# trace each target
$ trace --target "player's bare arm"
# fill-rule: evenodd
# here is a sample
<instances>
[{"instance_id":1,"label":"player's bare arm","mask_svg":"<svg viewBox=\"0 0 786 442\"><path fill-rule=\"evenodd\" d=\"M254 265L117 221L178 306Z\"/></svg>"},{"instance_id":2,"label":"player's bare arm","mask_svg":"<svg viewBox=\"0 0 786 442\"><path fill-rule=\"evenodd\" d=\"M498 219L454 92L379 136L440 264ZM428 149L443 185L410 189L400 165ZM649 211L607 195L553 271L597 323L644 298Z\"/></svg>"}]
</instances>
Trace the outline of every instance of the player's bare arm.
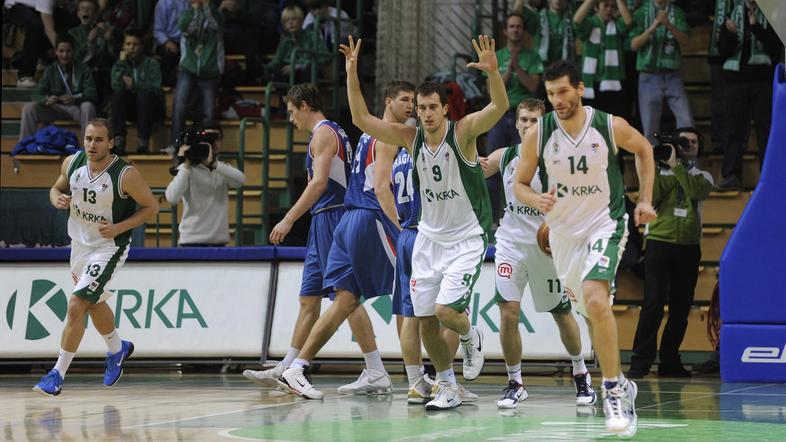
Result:
<instances>
[{"instance_id":1,"label":"player's bare arm","mask_svg":"<svg viewBox=\"0 0 786 442\"><path fill-rule=\"evenodd\" d=\"M340 45L340 50L344 55L346 59L345 65L347 74L347 91L353 124L371 136L387 144L406 147L410 152L417 132L417 128L398 123L386 122L369 113L360 87L360 83L357 74L357 62L361 45L361 39L355 43L353 36L349 36L348 45Z\"/></svg>"},{"instance_id":2,"label":"player's bare arm","mask_svg":"<svg viewBox=\"0 0 786 442\"><path fill-rule=\"evenodd\" d=\"M69 183L67 173L69 166L75 155L69 155L63 162L61 166L61 172L53 186L50 189L50 201L53 206L58 209L69 209L71 200Z\"/></svg>"},{"instance_id":3,"label":"player's bare arm","mask_svg":"<svg viewBox=\"0 0 786 442\"><path fill-rule=\"evenodd\" d=\"M132 167L128 167L122 175L120 185L121 190L136 202L139 208L132 216L116 224L109 222L101 222L98 230L102 237L108 239L113 238L118 235L141 225L148 221L153 219L159 210L159 205L150 188L143 178L139 171Z\"/></svg>"},{"instance_id":4,"label":"player's bare arm","mask_svg":"<svg viewBox=\"0 0 786 442\"><path fill-rule=\"evenodd\" d=\"M539 129L541 123L539 120L538 125L538 130L528 130L522 141L520 157L516 170L516 180L514 184L514 194L518 200L545 213L549 212L557 202L556 189L552 189L547 193L541 193L530 186L538 166L537 145Z\"/></svg>"},{"instance_id":5,"label":"player's bare arm","mask_svg":"<svg viewBox=\"0 0 786 442\"><path fill-rule=\"evenodd\" d=\"M639 183L639 199L634 214L634 219L637 226L651 222L657 217L652 204L652 194L655 172L655 165L651 143L643 135L629 125L625 119L618 117L613 117L613 132L616 145L635 155L635 162Z\"/></svg>"},{"instance_id":6,"label":"player's bare arm","mask_svg":"<svg viewBox=\"0 0 786 442\"><path fill-rule=\"evenodd\" d=\"M375 145L375 167L373 181L375 194L382 209L385 214L396 226L401 231L401 227L398 221L398 216L395 203L394 196L391 189L391 183L390 179L392 170L392 165L398 152L398 147L377 141Z\"/></svg>"},{"instance_id":7,"label":"player's bare arm","mask_svg":"<svg viewBox=\"0 0 786 442\"><path fill-rule=\"evenodd\" d=\"M272 230L269 237L271 243L277 245L283 241L295 222L310 209L327 189L330 171L331 158L336 152L338 148L335 135L328 127L320 126L317 130L312 141L313 169L313 174L302 194L280 222Z\"/></svg>"},{"instance_id":8,"label":"player's bare arm","mask_svg":"<svg viewBox=\"0 0 786 442\"><path fill-rule=\"evenodd\" d=\"M488 76L488 86L491 102L482 109L466 116L459 121L456 128L456 134L464 156L472 162L477 156L476 141L477 136L490 130L509 109L509 103L503 79L499 71L498 62L495 50L495 41L486 35L480 35L477 40L473 39L472 43L478 57L478 62L467 63L467 68L474 68L485 72Z\"/></svg>"},{"instance_id":9,"label":"player's bare arm","mask_svg":"<svg viewBox=\"0 0 786 442\"><path fill-rule=\"evenodd\" d=\"M480 157L480 162L484 175L484 177L488 178L500 172L500 168L499 167L502 156L506 148L500 148L491 153L488 157Z\"/></svg>"}]
</instances>

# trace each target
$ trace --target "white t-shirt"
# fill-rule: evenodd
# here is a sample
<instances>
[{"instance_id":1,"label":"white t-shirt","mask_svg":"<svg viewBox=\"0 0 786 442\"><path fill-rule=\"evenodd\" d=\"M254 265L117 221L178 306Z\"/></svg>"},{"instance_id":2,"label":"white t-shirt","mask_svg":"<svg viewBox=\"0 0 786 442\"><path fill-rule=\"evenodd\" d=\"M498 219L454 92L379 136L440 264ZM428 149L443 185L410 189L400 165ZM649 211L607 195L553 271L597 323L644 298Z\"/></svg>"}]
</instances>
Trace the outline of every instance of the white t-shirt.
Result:
<instances>
[{"instance_id":1,"label":"white t-shirt","mask_svg":"<svg viewBox=\"0 0 786 442\"><path fill-rule=\"evenodd\" d=\"M10 8L16 4L21 4L33 8L37 11L41 13L49 15L53 15L53 11L55 0L5 0L4 4L6 8Z\"/></svg>"},{"instance_id":2,"label":"white t-shirt","mask_svg":"<svg viewBox=\"0 0 786 442\"><path fill-rule=\"evenodd\" d=\"M332 20L321 20L320 33L323 39L326 43L330 41L335 42L336 40L336 31L335 22ZM355 26L350 22L342 20L346 19L350 19L349 15L341 9L340 13L341 23L341 33L338 40L344 39L355 32ZM310 11L305 18L302 27L304 29L313 26L316 18ZM330 17L339 17L339 11L334 7L328 7Z\"/></svg>"}]
</instances>

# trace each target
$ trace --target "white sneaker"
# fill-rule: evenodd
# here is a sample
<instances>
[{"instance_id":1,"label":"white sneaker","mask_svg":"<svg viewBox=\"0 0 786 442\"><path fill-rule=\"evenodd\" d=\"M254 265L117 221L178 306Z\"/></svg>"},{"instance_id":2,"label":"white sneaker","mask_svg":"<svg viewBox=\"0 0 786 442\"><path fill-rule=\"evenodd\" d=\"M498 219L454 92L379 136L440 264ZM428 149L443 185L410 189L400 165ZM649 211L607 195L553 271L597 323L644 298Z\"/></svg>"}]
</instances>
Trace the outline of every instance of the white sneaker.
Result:
<instances>
[{"instance_id":1,"label":"white sneaker","mask_svg":"<svg viewBox=\"0 0 786 442\"><path fill-rule=\"evenodd\" d=\"M391 379L387 373L371 369L368 370L364 369L359 377L355 382L338 387L338 393L349 395L372 394L390 394L393 392Z\"/></svg>"},{"instance_id":2,"label":"white sneaker","mask_svg":"<svg viewBox=\"0 0 786 442\"><path fill-rule=\"evenodd\" d=\"M37 86L37 82L35 81L33 77L22 77L18 79L17 84L17 88L34 88Z\"/></svg>"},{"instance_id":3,"label":"white sneaker","mask_svg":"<svg viewBox=\"0 0 786 442\"><path fill-rule=\"evenodd\" d=\"M622 433L618 434L619 437L625 439L629 439L636 435L637 429L637 415L635 409L635 400L637 396L637 385L632 380L627 380L623 387L627 396L623 401L623 410L627 415L630 422L627 428Z\"/></svg>"},{"instance_id":4,"label":"white sneaker","mask_svg":"<svg viewBox=\"0 0 786 442\"><path fill-rule=\"evenodd\" d=\"M472 327L471 334L474 337L467 343L461 342L461 347L463 354L463 376L465 380L471 381L477 378L480 374L484 364L485 360L482 350L482 346L483 336L479 329Z\"/></svg>"},{"instance_id":5,"label":"white sneaker","mask_svg":"<svg viewBox=\"0 0 786 442\"><path fill-rule=\"evenodd\" d=\"M596 401L597 398L594 390L591 386L591 378L589 373L586 372L573 375L574 382L576 389L576 403L580 406L584 406L593 405Z\"/></svg>"},{"instance_id":6,"label":"white sneaker","mask_svg":"<svg viewBox=\"0 0 786 442\"><path fill-rule=\"evenodd\" d=\"M604 409L606 429L609 433L622 434L627 430L631 421L627 412L625 402L628 398L627 393L623 387L618 385L608 391L604 385L603 387Z\"/></svg>"},{"instance_id":7,"label":"white sneaker","mask_svg":"<svg viewBox=\"0 0 786 442\"><path fill-rule=\"evenodd\" d=\"M497 407L500 409L515 409L518 403L525 401L529 395L523 385L514 380L509 380L507 387L503 391L503 396L497 403Z\"/></svg>"},{"instance_id":8,"label":"white sneaker","mask_svg":"<svg viewBox=\"0 0 786 442\"><path fill-rule=\"evenodd\" d=\"M417 382L413 385L409 386L407 398L407 402L410 404L423 404L429 401L432 389L432 383L426 374L423 377L419 378Z\"/></svg>"},{"instance_id":9,"label":"white sneaker","mask_svg":"<svg viewBox=\"0 0 786 442\"><path fill-rule=\"evenodd\" d=\"M267 388L283 389L285 391L289 391L287 385L279 380L281 376L286 369L281 363L270 369L257 371L251 370L246 370L242 373L244 377L254 383Z\"/></svg>"},{"instance_id":10,"label":"white sneaker","mask_svg":"<svg viewBox=\"0 0 786 442\"><path fill-rule=\"evenodd\" d=\"M323 399L324 394L313 386L310 377L307 367L298 366L289 368L283 372L281 377L279 380L287 385L288 390L306 399Z\"/></svg>"},{"instance_id":11,"label":"white sneaker","mask_svg":"<svg viewBox=\"0 0 786 442\"><path fill-rule=\"evenodd\" d=\"M444 381L438 381L439 388L435 399L432 400L426 404L426 410L443 410L458 407L462 402L457 384L452 385L448 382Z\"/></svg>"},{"instance_id":12,"label":"white sneaker","mask_svg":"<svg viewBox=\"0 0 786 442\"><path fill-rule=\"evenodd\" d=\"M457 385L462 402L474 402L478 401L479 397L478 395L467 390L466 390L464 386L458 383ZM439 391L439 383L432 383L430 398L434 400L437 396Z\"/></svg>"}]
</instances>

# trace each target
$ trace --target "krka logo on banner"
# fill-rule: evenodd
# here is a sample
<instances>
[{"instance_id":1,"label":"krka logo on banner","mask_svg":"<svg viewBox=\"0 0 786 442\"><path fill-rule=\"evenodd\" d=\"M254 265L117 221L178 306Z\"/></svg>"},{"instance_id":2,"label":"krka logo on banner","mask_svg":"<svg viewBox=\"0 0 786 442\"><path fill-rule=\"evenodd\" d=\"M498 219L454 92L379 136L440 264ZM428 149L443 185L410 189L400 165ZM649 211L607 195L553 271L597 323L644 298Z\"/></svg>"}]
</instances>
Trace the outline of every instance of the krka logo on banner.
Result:
<instances>
[{"instance_id":1,"label":"krka logo on banner","mask_svg":"<svg viewBox=\"0 0 786 442\"><path fill-rule=\"evenodd\" d=\"M118 328L121 324L138 329L148 329L152 326L162 325L166 328L181 328L185 321L195 321L201 329L209 327L196 304L186 289L172 289L165 292L157 292L151 289L145 292L132 289L112 290L114 297L109 300L110 306L114 301L115 323ZM19 334L24 330L24 339L33 341L43 339L54 333L59 334L67 314L68 294L54 282L46 279L37 279L32 281L29 296L25 290L15 290L5 306L5 322L12 333ZM26 314L18 315L19 309L26 309ZM172 314L175 310L170 305L176 308L176 314Z\"/></svg>"}]
</instances>

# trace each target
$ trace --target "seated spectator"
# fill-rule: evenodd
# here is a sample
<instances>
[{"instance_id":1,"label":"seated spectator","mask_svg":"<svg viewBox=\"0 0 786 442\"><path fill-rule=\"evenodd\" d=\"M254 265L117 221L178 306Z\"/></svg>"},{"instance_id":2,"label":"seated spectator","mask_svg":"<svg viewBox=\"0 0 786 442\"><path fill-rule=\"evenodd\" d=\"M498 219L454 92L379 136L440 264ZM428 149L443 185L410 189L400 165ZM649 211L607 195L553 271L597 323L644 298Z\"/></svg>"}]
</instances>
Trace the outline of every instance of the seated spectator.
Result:
<instances>
[{"instance_id":1,"label":"seated spectator","mask_svg":"<svg viewBox=\"0 0 786 442\"><path fill-rule=\"evenodd\" d=\"M638 90L639 108L643 133L654 145L654 134L659 132L663 101L665 99L676 118L676 127L687 127L694 126L688 100L682 80L678 72L681 64L681 55L680 46L689 44L689 31L684 12L668 0L648 0L634 13L634 27L629 34L629 44L632 50L637 51Z\"/></svg>"},{"instance_id":2,"label":"seated spectator","mask_svg":"<svg viewBox=\"0 0 786 442\"><path fill-rule=\"evenodd\" d=\"M229 202L228 190L242 185L246 180L243 172L224 162L216 161L216 155L220 152L223 133L217 125L204 130L204 136L212 141L206 158L197 158L191 150L193 146L181 145L177 153L180 164L176 169L176 175L166 188L165 195L169 204L177 204L182 200L184 204L179 230L178 245L182 247L223 246L229 242L228 206Z\"/></svg>"},{"instance_id":3,"label":"seated spectator","mask_svg":"<svg viewBox=\"0 0 786 442\"><path fill-rule=\"evenodd\" d=\"M352 22L347 20L351 19L348 14L342 10L340 11L334 7L328 6L327 1L323 0L305 0L304 5L309 12L306 17L302 25L304 29L310 29L314 28L317 17L320 17L320 26L319 33L328 48L332 48L340 42L346 41L348 36L355 33L356 28ZM336 28L336 19L340 19L340 34Z\"/></svg>"},{"instance_id":4,"label":"seated spectator","mask_svg":"<svg viewBox=\"0 0 786 442\"><path fill-rule=\"evenodd\" d=\"M112 66L115 60L115 46L111 28L106 23L98 20L98 5L96 0L80 0L78 3L77 16L80 21L80 25L70 29L68 33L73 39L76 45L75 54L75 63L86 65L91 68L96 83L97 93L97 103L103 103L105 97L109 92L111 87L109 78Z\"/></svg>"},{"instance_id":5,"label":"seated spectator","mask_svg":"<svg viewBox=\"0 0 786 442\"><path fill-rule=\"evenodd\" d=\"M577 38L581 40L583 49L581 62L582 70L582 80L585 87L583 102L598 109L627 119L629 118L622 90L622 82L625 78L624 42L633 20L624 0L585 0L574 16L573 21ZM594 5L595 15L587 17ZM615 19L615 4L620 16Z\"/></svg>"},{"instance_id":6,"label":"seated spectator","mask_svg":"<svg viewBox=\"0 0 786 442\"><path fill-rule=\"evenodd\" d=\"M126 141L127 133L126 120L130 117L137 122L137 153L142 154L149 152L149 142L154 121L163 119L164 114L163 103L163 97L161 93L161 71L158 62L151 57L145 56L142 45L143 41L141 32L133 30L126 30L124 40L123 49L120 53L119 60L114 64L111 74L111 84L113 92L111 119L117 135L114 144L115 152L120 155L126 155Z\"/></svg>"},{"instance_id":7,"label":"seated spectator","mask_svg":"<svg viewBox=\"0 0 786 442\"><path fill-rule=\"evenodd\" d=\"M154 13L154 28L153 32L154 42L154 52L160 57L162 73L162 85L171 87L175 85L177 68L180 58L180 51L181 31L178 25L178 19L189 6L189 0L158 0Z\"/></svg>"},{"instance_id":8,"label":"seated spectator","mask_svg":"<svg viewBox=\"0 0 786 442\"><path fill-rule=\"evenodd\" d=\"M783 53L783 46L773 28L768 22L754 0L747 0L736 4L732 10L731 17L726 19L719 41L719 51L726 59L723 65L723 71L727 109L734 109L733 117L728 118L727 125L728 143L725 147L722 174L723 178L718 187L718 191L736 190L742 188L742 158L747 146L750 129L750 122L753 118L756 134L760 165L764 158L770 130L772 102L772 84L775 64Z\"/></svg>"},{"instance_id":9,"label":"seated spectator","mask_svg":"<svg viewBox=\"0 0 786 442\"><path fill-rule=\"evenodd\" d=\"M203 128L211 125L214 121L218 80L223 71L224 61L224 52L222 32L224 25L224 17L218 8L210 5L210 0L190 0L191 8L185 10L179 19L178 24L182 33L181 49L183 53L181 58L173 105L173 119L171 139L173 145L175 140L184 128L190 96L196 85L201 95Z\"/></svg>"},{"instance_id":10,"label":"seated spectator","mask_svg":"<svg viewBox=\"0 0 786 442\"><path fill-rule=\"evenodd\" d=\"M713 185L712 177L709 172L698 169L694 161L702 149L696 128L684 128L676 130L681 141L679 146L673 146L667 159L659 158L653 188L652 205L658 209L658 218L647 225L646 236L644 300L634 340L629 378L640 378L648 374L656 355L658 334L666 302L669 306L669 315L661 339L658 372L658 376L687 377L691 375L682 365L679 350L686 331L689 311L693 301L701 255L700 245L702 230L700 203L709 196Z\"/></svg>"},{"instance_id":11,"label":"seated spectator","mask_svg":"<svg viewBox=\"0 0 786 442\"><path fill-rule=\"evenodd\" d=\"M575 63L576 53L575 39L572 22L572 12L567 0L548 0L548 7L539 11L539 28L536 37L536 50L546 67L556 61L565 60Z\"/></svg>"},{"instance_id":12,"label":"seated spectator","mask_svg":"<svg viewBox=\"0 0 786 442\"><path fill-rule=\"evenodd\" d=\"M83 135L89 121L95 117L95 108L96 90L92 73L88 67L73 62L74 52L74 44L69 36L59 36L56 42L55 49L56 61L46 68L33 96L33 102L25 104L22 112L20 134L20 140L34 133L39 123L47 123L57 119L72 119L80 122L82 134Z\"/></svg>"},{"instance_id":13,"label":"seated spectator","mask_svg":"<svg viewBox=\"0 0 786 442\"><path fill-rule=\"evenodd\" d=\"M294 68L295 72L296 83L308 82L311 57L308 53L298 52L294 67L290 63L292 54L295 49L302 49L322 52L328 55L328 50L321 39L315 37L314 31L310 29L303 29L302 25L304 18L304 12L297 6L288 6L282 11L281 20L284 30L274 56L270 62L265 66L265 73L268 81L274 81L289 82L290 72Z\"/></svg>"},{"instance_id":14,"label":"seated spectator","mask_svg":"<svg viewBox=\"0 0 786 442\"><path fill-rule=\"evenodd\" d=\"M24 88L33 88L37 86L34 78L39 58L43 58L50 47L55 47L57 36L53 15L55 0L5 0L4 20L8 20L25 29L25 36L21 54L15 64L18 71L17 87Z\"/></svg>"}]
</instances>

